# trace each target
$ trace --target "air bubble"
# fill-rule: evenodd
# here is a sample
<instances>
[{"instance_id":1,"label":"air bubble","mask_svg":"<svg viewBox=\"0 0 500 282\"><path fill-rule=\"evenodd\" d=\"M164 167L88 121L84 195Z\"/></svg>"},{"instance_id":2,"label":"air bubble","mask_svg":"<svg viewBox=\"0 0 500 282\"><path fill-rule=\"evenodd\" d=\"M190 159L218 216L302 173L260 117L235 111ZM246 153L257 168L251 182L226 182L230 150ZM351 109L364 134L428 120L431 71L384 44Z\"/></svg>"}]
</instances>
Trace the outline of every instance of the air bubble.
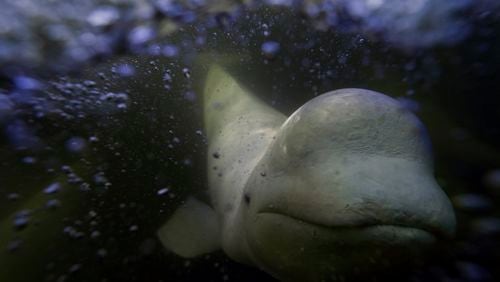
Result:
<instances>
[{"instance_id":1,"label":"air bubble","mask_svg":"<svg viewBox=\"0 0 500 282\"><path fill-rule=\"evenodd\" d=\"M7 195L7 199L11 201L15 201L19 199L20 197L21 196L17 193L10 193Z\"/></svg>"},{"instance_id":2,"label":"air bubble","mask_svg":"<svg viewBox=\"0 0 500 282\"><path fill-rule=\"evenodd\" d=\"M32 164L36 163L36 159L35 157L27 156L26 158L25 156L22 160L23 163L28 164Z\"/></svg>"},{"instance_id":3,"label":"air bubble","mask_svg":"<svg viewBox=\"0 0 500 282\"><path fill-rule=\"evenodd\" d=\"M178 55L179 50L177 46L170 44L168 44L164 46L162 50L162 54L167 57L174 57Z\"/></svg>"},{"instance_id":4,"label":"air bubble","mask_svg":"<svg viewBox=\"0 0 500 282\"><path fill-rule=\"evenodd\" d=\"M30 213L31 214L29 210L23 210L15 214L13 221L14 228L17 230L21 230L25 228L28 224L29 222Z\"/></svg>"},{"instance_id":5,"label":"air bubble","mask_svg":"<svg viewBox=\"0 0 500 282\"><path fill-rule=\"evenodd\" d=\"M477 194L460 194L452 198L452 201L456 208L466 211L471 212L479 212L489 210L493 207L493 203L489 199L484 196Z\"/></svg>"},{"instance_id":6,"label":"air bubble","mask_svg":"<svg viewBox=\"0 0 500 282\"><path fill-rule=\"evenodd\" d=\"M280 49L280 45L278 42L272 41L266 41L268 42L264 42L261 46L261 50L264 55L269 58L273 58L277 54Z\"/></svg>"},{"instance_id":7,"label":"air bubble","mask_svg":"<svg viewBox=\"0 0 500 282\"><path fill-rule=\"evenodd\" d=\"M119 19L120 15L119 11L115 8L111 7L101 7L90 13L90 14L87 18L87 22L91 25L97 27L102 27L109 26L116 22Z\"/></svg>"},{"instance_id":8,"label":"air bubble","mask_svg":"<svg viewBox=\"0 0 500 282\"><path fill-rule=\"evenodd\" d=\"M135 67L129 64L121 64L115 68L115 70L118 74L119 75L123 77L129 77L134 76L136 71Z\"/></svg>"},{"instance_id":9,"label":"air bubble","mask_svg":"<svg viewBox=\"0 0 500 282\"><path fill-rule=\"evenodd\" d=\"M55 199L51 199L46 202L45 207L48 209L55 209L61 206L61 204L59 200Z\"/></svg>"},{"instance_id":10,"label":"air bubble","mask_svg":"<svg viewBox=\"0 0 500 282\"><path fill-rule=\"evenodd\" d=\"M96 230L96 231L91 232L90 237L91 239L95 239L99 237L101 235L99 231Z\"/></svg>"},{"instance_id":11,"label":"air bubble","mask_svg":"<svg viewBox=\"0 0 500 282\"><path fill-rule=\"evenodd\" d=\"M39 90L43 88L43 84L41 82L34 78L25 76L17 76L14 78L14 82L17 88L23 90Z\"/></svg>"},{"instance_id":12,"label":"air bubble","mask_svg":"<svg viewBox=\"0 0 500 282\"><path fill-rule=\"evenodd\" d=\"M59 182L55 182L46 187L43 191L46 194L52 194L56 193L60 190L61 186Z\"/></svg>"},{"instance_id":13,"label":"air bubble","mask_svg":"<svg viewBox=\"0 0 500 282\"><path fill-rule=\"evenodd\" d=\"M97 254L97 256L102 258L106 256L107 256L108 253L106 249L99 249L96 254Z\"/></svg>"},{"instance_id":14,"label":"air bubble","mask_svg":"<svg viewBox=\"0 0 500 282\"><path fill-rule=\"evenodd\" d=\"M291 6L293 4L294 0L265 0L265 3L269 5L280 6Z\"/></svg>"},{"instance_id":15,"label":"air bubble","mask_svg":"<svg viewBox=\"0 0 500 282\"><path fill-rule=\"evenodd\" d=\"M156 34L153 28L146 26L139 26L137 27L136 27L129 33L128 38L130 44L134 46L135 45L136 46L145 44L154 38Z\"/></svg>"},{"instance_id":16,"label":"air bubble","mask_svg":"<svg viewBox=\"0 0 500 282\"><path fill-rule=\"evenodd\" d=\"M191 76L190 70L187 68L183 68L182 71L184 76L189 79Z\"/></svg>"},{"instance_id":17,"label":"air bubble","mask_svg":"<svg viewBox=\"0 0 500 282\"><path fill-rule=\"evenodd\" d=\"M68 273L74 273L78 271L82 268L82 265L80 264L75 264L71 266L68 271L70 272Z\"/></svg>"},{"instance_id":18,"label":"air bubble","mask_svg":"<svg viewBox=\"0 0 500 282\"><path fill-rule=\"evenodd\" d=\"M86 146L86 142L84 138L78 137L72 137L66 141L66 149L71 152L74 153L78 153L84 150Z\"/></svg>"},{"instance_id":19,"label":"air bubble","mask_svg":"<svg viewBox=\"0 0 500 282\"><path fill-rule=\"evenodd\" d=\"M127 104L125 103L118 103L116 107L121 110L123 110L127 109Z\"/></svg>"},{"instance_id":20,"label":"air bubble","mask_svg":"<svg viewBox=\"0 0 500 282\"><path fill-rule=\"evenodd\" d=\"M157 195L160 196L167 194L169 191L169 189L167 188L163 188L157 191Z\"/></svg>"},{"instance_id":21,"label":"air bubble","mask_svg":"<svg viewBox=\"0 0 500 282\"><path fill-rule=\"evenodd\" d=\"M64 226L63 233L65 234L71 238L74 239L80 239L84 237L84 233L81 232L75 229L74 227L70 226L66 226L65 228Z\"/></svg>"},{"instance_id":22,"label":"air bubble","mask_svg":"<svg viewBox=\"0 0 500 282\"><path fill-rule=\"evenodd\" d=\"M196 100L196 96L195 92L191 91L188 91L184 93L184 99L190 102L195 102Z\"/></svg>"}]
</instances>

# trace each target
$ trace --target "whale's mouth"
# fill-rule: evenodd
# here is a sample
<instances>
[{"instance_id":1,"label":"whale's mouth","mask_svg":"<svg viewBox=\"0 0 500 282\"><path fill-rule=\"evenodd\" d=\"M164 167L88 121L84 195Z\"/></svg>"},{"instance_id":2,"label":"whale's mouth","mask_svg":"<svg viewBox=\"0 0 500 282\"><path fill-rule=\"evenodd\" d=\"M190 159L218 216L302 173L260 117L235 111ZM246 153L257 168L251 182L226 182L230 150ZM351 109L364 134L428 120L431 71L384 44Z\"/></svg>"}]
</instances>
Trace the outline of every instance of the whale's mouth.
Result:
<instances>
[{"instance_id":1,"label":"whale's mouth","mask_svg":"<svg viewBox=\"0 0 500 282\"><path fill-rule=\"evenodd\" d=\"M334 225L306 220L285 214L274 212L257 212L251 219L251 228L247 229L247 241L251 249L254 260L262 267L282 280L297 281L320 281L334 275L345 275L370 273L380 271L389 267L400 266L404 267L420 263L426 255L431 254L439 235L418 226L400 225L396 223L380 223L356 225Z\"/></svg>"},{"instance_id":2,"label":"whale's mouth","mask_svg":"<svg viewBox=\"0 0 500 282\"><path fill-rule=\"evenodd\" d=\"M300 218L293 215L272 211L263 211L258 213L258 217L271 218L275 221L279 221L286 222L286 225L294 224L302 226L307 229L311 230L312 233L340 233L351 234L353 237L347 238L346 243L359 241L366 242L371 241L376 244L383 245L404 245L410 243L414 243L426 245L434 243L437 240L448 237L438 230L423 226L419 223L403 222L393 222L375 221L365 222L349 225L341 224L337 225L333 224L326 224L312 220Z\"/></svg>"}]
</instances>

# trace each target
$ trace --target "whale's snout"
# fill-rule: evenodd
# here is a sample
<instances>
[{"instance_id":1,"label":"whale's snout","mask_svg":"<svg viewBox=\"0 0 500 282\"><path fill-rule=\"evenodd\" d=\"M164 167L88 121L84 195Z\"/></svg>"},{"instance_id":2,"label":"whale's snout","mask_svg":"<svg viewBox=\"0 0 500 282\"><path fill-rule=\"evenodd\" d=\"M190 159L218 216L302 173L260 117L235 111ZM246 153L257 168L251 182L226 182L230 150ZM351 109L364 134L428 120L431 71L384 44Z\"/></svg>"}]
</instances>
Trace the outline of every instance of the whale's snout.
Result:
<instances>
[{"instance_id":1,"label":"whale's snout","mask_svg":"<svg viewBox=\"0 0 500 282\"><path fill-rule=\"evenodd\" d=\"M257 199L257 192L255 207L257 214L279 214L293 219L328 228L362 228L376 226L391 226L416 229L440 239L451 238L455 231L455 217L450 201L435 181L428 169L408 160L378 156L363 157L357 156L352 156L341 159L338 163L333 160L327 163L333 168L320 168L307 172L308 176L286 178L278 177L273 191L265 194L267 198Z\"/></svg>"},{"instance_id":2,"label":"whale's snout","mask_svg":"<svg viewBox=\"0 0 500 282\"><path fill-rule=\"evenodd\" d=\"M419 260L439 242L453 237L455 230L455 216L450 202L427 169L407 160L384 158L377 155L367 158L352 157L341 161L341 168L335 171L324 168L308 172L308 177L299 177L299 172L293 173L297 176L285 179L284 174L273 179L273 175L265 175L271 186L262 185L262 190L256 188L255 193L247 194L249 210L247 217L248 225L248 241L255 255L269 272L284 280L292 280L296 277L303 281L320 281L332 274L339 275L351 275L354 268L361 272L376 271L388 266Z\"/></svg>"},{"instance_id":3,"label":"whale's snout","mask_svg":"<svg viewBox=\"0 0 500 282\"><path fill-rule=\"evenodd\" d=\"M284 279L323 279L327 273L345 273L355 269L369 269L371 261L376 268L391 258L396 261L402 258L417 257L426 246L431 246L439 239L452 237L455 231L455 216L449 200L434 179L429 141L424 128L415 116L401 107L395 100L375 92L357 89L345 89L325 94L308 102L291 116L280 129L274 141L255 169L247 184L244 200L246 206L247 240L256 260L267 270Z\"/></svg>"}]
</instances>

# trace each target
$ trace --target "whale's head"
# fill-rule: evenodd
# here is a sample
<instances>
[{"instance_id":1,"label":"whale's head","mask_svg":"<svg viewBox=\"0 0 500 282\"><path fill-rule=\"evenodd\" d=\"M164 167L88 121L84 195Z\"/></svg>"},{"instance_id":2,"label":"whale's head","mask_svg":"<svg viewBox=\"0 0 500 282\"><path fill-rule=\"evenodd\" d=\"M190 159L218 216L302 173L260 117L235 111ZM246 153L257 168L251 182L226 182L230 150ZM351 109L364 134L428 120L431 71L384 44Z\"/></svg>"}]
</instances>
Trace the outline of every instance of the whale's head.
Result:
<instances>
[{"instance_id":1,"label":"whale's head","mask_svg":"<svg viewBox=\"0 0 500 282\"><path fill-rule=\"evenodd\" d=\"M332 276L379 268L416 256L439 240L453 236L455 227L455 216L449 200L434 179L430 144L426 131L418 119L392 98L372 91L357 89L344 89L325 94L311 100L290 116L278 131L273 141L250 177L241 200L244 208L243 217L247 242L251 255L258 265L278 278L286 280L318 280Z\"/></svg>"}]
</instances>

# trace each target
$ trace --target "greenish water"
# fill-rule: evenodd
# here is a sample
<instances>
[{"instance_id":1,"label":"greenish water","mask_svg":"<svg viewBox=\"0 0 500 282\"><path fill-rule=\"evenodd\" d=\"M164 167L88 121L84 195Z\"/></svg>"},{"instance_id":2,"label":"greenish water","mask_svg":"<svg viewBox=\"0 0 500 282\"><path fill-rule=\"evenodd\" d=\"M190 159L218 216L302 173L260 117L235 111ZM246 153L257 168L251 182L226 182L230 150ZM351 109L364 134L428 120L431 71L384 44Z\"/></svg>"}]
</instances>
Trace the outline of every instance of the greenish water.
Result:
<instances>
[{"instance_id":1,"label":"greenish water","mask_svg":"<svg viewBox=\"0 0 500 282\"><path fill-rule=\"evenodd\" d=\"M500 192L500 127L500 101L498 97L497 66L500 62L500 42L497 37L498 18L477 19L471 36L457 45L418 49L402 49L394 43L378 41L375 36L339 30L319 31L299 15L289 12L258 10L233 22L204 31L206 43L202 46L182 45L196 40L197 28L187 27L170 38L171 43L180 47L179 55L170 58L139 55L117 55L99 64L88 66L80 73L68 76L62 83L73 91L67 94L50 83L42 92L63 98L44 104L45 114L41 116L29 106L14 118L2 119L3 135L0 141L0 281L200 281L274 281L271 277L261 271L233 262L221 252L190 260L181 259L163 249L155 235L158 228L187 196L193 194L206 199L206 139L203 132L200 89L203 73L196 68L196 54L213 53L239 81L266 102L288 115L311 98L333 89L352 87L372 89L400 99L416 112L429 130L434 149L436 177L456 208L458 222L457 239L439 245L441 256L430 258L414 269L380 273L374 279L392 279L402 281L496 281L500 276L496 266L500 260L500 211L498 207ZM92 91L99 93L128 93L124 108L113 103L96 106ZM32 130L36 140L24 149L15 148L19 143L10 136L21 128ZM261 48L264 42L279 42L278 52L266 52ZM59 182L58 190L53 193L44 189ZM123 66L131 66L134 73L130 76ZM61 81L59 76L46 80ZM11 89L6 82L2 89Z\"/></svg>"}]
</instances>

